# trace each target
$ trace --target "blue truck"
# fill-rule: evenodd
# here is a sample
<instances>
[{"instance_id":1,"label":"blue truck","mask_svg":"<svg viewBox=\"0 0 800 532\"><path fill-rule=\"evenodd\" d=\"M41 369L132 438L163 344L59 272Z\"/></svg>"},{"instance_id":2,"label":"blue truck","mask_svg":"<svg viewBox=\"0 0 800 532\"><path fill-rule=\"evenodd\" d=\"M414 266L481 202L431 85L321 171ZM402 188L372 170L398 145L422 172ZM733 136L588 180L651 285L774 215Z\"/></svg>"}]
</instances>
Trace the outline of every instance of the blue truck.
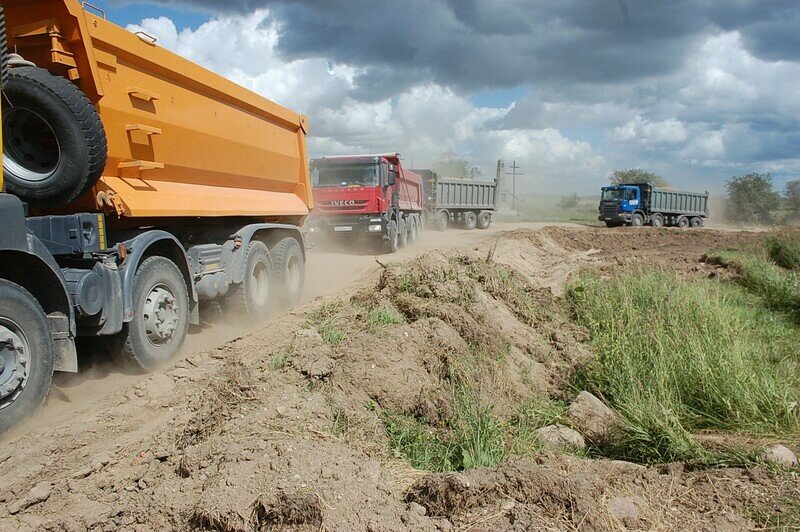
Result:
<instances>
[{"instance_id":1,"label":"blue truck","mask_svg":"<svg viewBox=\"0 0 800 532\"><path fill-rule=\"evenodd\" d=\"M625 225L637 227L648 225L655 227L672 226L682 228L703 228L704 221L709 215L709 192L699 193L661 189L645 183L629 183L603 187L599 209L599 221L604 222L607 227L617 227Z\"/></svg>"}]
</instances>

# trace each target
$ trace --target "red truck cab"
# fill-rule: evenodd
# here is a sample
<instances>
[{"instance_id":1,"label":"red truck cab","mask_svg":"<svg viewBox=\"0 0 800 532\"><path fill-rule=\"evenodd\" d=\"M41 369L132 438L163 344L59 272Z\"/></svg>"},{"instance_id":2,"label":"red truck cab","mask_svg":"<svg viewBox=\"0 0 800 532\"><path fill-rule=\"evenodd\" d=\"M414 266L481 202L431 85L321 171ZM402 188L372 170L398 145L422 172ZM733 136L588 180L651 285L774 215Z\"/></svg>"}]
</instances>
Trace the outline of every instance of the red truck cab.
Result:
<instances>
[{"instance_id":1,"label":"red truck cab","mask_svg":"<svg viewBox=\"0 0 800 532\"><path fill-rule=\"evenodd\" d=\"M316 210L310 224L311 233L340 238L369 237L381 240L391 252L418 238L422 230L422 216L424 196L423 181L420 175L403 168L399 153L394 154L324 157L310 161Z\"/></svg>"}]
</instances>

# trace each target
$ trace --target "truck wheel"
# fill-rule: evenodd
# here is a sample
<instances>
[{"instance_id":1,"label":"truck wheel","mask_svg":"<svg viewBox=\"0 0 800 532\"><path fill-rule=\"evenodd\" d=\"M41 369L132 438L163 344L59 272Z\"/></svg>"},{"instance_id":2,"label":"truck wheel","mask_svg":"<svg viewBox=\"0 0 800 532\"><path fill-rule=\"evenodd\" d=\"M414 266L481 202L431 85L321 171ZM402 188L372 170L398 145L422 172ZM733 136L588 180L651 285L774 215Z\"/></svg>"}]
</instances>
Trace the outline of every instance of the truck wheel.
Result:
<instances>
[{"instance_id":1,"label":"truck wheel","mask_svg":"<svg viewBox=\"0 0 800 532\"><path fill-rule=\"evenodd\" d=\"M441 211L439 215L438 222L438 231L446 231L449 225L449 213L445 211Z\"/></svg>"},{"instance_id":2,"label":"truck wheel","mask_svg":"<svg viewBox=\"0 0 800 532\"><path fill-rule=\"evenodd\" d=\"M483 212L478 216L477 223L477 228L481 230L485 230L489 228L492 220L491 213Z\"/></svg>"},{"instance_id":3,"label":"truck wheel","mask_svg":"<svg viewBox=\"0 0 800 532\"><path fill-rule=\"evenodd\" d=\"M418 240L418 224L416 215L411 215L409 218L409 241L412 243Z\"/></svg>"},{"instance_id":4,"label":"truck wheel","mask_svg":"<svg viewBox=\"0 0 800 532\"><path fill-rule=\"evenodd\" d=\"M663 215L659 214L654 214L651 220L651 223L652 227L658 228L663 227L664 223Z\"/></svg>"},{"instance_id":5,"label":"truck wheel","mask_svg":"<svg viewBox=\"0 0 800 532\"><path fill-rule=\"evenodd\" d=\"M401 249L406 246L408 242L408 221L404 218L399 221L398 228L398 245Z\"/></svg>"},{"instance_id":6,"label":"truck wheel","mask_svg":"<svg viewBox=\"0 0 800 532\"><path fill-rule=\"evenodd\" d=\"M172 261L164 257L154 256L146 259L139 267L133 280L133 319L124 325L122 332L114 338L111 353L113 359L123 367L135 370L153 371L171 361L178 353L187 334L189 317L189 294L181 271Z\"/></svg>"},{"instance_id":7,"label":"truck wheel","mask_svg":"<svg viewBox=\"0 0 800 532\"><path fill-rule=\"evenodd\" d=\"M677 221L675 225L679 228L684 229L688 227L689 225L689 220L686 216L681 216Z\"/></svg>"},{"instance_id":8,"label":"truck wheel","mask_svg":"<svg viewBox=\"0 0 800 532\"><path fill-rule=\"evenodd\" d=\"M30 417L43 403L49 391L53 372L54 348L46 316L38 302L24 288L5 280L0 280L0 434L20 421Z\"/></svg>"},{"instance_id":9,"label":"truck wheel","mask_svg":"<svg viewBox=\"0 0 800 532\"><path fill-rule=\"evenodd\" d=\"M631 221L631 226L636 227L642 227L644 224L644 219L642 215L637 213L632 216Z\"/></svg>"},{"instance_id":10,"label":"truck wheel","mask_svg":"<svg viewBox=\"0 0 800 532\"><path fill-rule=\"evenodd\" d=\"M8 82L3 88L3 170L8 191L35 206L50 207L67 204L89 190L98 180L106 164L107 152L107 138L100 118L91 101L72 83L65 78L52 75L46 70L34 67L18 67L9 70Z\"/></svg>"},{"instance_id":11,"label":"truck wheel","mask_svg":"<svg viewBox=\"0 0 800 532\"><path fill-rule=\"evenodd\" d=\"M463 225L464 229L469 230L474 230L477 225L477 217L475 213L471 211L464 213L463 218Z\"/></svg>"},{"instance_id":12,"label":"truck wheel","mask_svg":"<svg viewBox=\"0 0 800 532\"><path fill-rule=\"evenodd\" d=\"M273 262L269 250L263 242L253 240L248 246L245 257L245 266L243 282L233 286L225 299L226 310L245 317L253 324L260 324L268 317L273 308L276 294L274 289L276 277L273 268Z\"/></svg>"},{"instance_id":13,"label":"truck wheel","mask_svg":"<svg viewBox=\"0 0 800 532\"><path fill-rule=\"evenodd\" d=\"M287 237L278 242L271 251L278 295L281 305L286 308L291 308L298 304L302 296L305 276L305 262L300 244L295 238Z\"/></svg>"},{"instance_id":14,"label":"truck wheel","mask_svg":"<svg viewBox=\"0 0 800 532\"><path fill-rule=\"evenodd\" d=\"M690 226L693 228L702 228L704 224L702 218L698 217L692 217L690 221Z\"/></svg>"},{"instance_id":15,"label":"truck wheel","mask_svg":"<svg viewBox=\"0 0 800 532\"><path fill-rule=\"evenodd\" d=\"M399 247L398 242L398 229L396 220L391 220L387 225L387 237L388 251L391 253L396 253Z\"/></svg>"}]
</instances>

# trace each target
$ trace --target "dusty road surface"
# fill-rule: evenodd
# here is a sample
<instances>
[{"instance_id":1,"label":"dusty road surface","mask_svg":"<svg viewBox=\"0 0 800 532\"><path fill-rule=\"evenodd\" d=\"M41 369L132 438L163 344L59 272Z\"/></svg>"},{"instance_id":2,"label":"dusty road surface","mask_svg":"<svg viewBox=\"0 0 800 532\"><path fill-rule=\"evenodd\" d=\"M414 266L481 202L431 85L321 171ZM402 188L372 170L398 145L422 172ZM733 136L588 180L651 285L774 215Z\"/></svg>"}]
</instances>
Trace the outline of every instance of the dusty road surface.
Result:
<instances>
[{"instance_id":1,"label":"dusty road surface","mask_svg":"<svg viewBox=\"0 0 800 532\"><path fill-rule=\"evenodd\" d=\"M345 252L335 243L313 246L308 255L306 286L302 303L309 303L318 297L334 294L379 268L376 258L385 263L411 259L425 252L436 249L446 250L451 249L469 250L491 241L505 231L519 228L536 229L542 228L550 224L539 223L495 224L486 231L468 231L453 229L446 232L428 231L424 238L392 255L384 254L379 247L362 245ZM83 345L81 351L81 362L82 370L79 375L57 374L52 391L43 410L15 433L60 422L86 407L101 406L106 395L134 385L146 376L125 374L93 345ZM215 319L210 323L206 323L200 328L192 329L180 358L221 345L228 341L249 332L225 319ZM565 227L581 227L573 224L559 224Z\"/></svg>"},{"instance_id":2,"label":"dusty road surface","mask_svg":"<svg viewBox=\"0 0 800 532\"><path fill-rule=\"evenodd\" d=\"M571 374L593 357L585 333L557 311L565 282L581 268L606 268L629 264L656 264L706 276L700 257L709 249L742 247L760 237L753 233L663 230L610 230L577 226L497 225L489 231L427 233L423 241L390 258L363 252L345 254L318 247L309 254L306 302L254 331L243 332L226 322L210 324L191 336L185 356L172 367L147 376L121 375L101 361L89 360L90 369L70 378L60 378L41 415L0 441L0 530L338 530L685 529L738 530L754 527L753 508L773 511L787 495L799 496L796 479L759 468L689 471L680 466L656 467L558 454L523 452L495 468L479 468L463 473L429 474L414 468L389 446L396 434L395 414L437 425L453 415L453 397L442 392L457 378L472 378L489 400L497 417L510 423L519 404L539 396L567 398ZM473 357L490 357L492 371L471 374Z\"/></svg>"}]
</instances>

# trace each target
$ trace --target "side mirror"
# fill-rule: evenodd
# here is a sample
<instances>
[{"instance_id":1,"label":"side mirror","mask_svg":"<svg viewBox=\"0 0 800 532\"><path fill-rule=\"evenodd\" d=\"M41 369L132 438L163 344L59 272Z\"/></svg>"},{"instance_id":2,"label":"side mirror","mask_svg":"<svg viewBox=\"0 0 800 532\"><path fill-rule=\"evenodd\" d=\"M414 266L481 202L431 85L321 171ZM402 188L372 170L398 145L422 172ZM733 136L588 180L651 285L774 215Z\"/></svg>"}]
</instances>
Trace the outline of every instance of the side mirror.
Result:
<instances>
[{"instance_id":1,"label":"side mirror","mask_svg":"<svg viewBox=\"0 0 800 532\"><path fill-rule=\"evenodd\" d=\"M390 169L388 174L387 181L388 186L394 186L396 183L396 172L393 168L391 169Z\"/></svg>"}]
</instances>

